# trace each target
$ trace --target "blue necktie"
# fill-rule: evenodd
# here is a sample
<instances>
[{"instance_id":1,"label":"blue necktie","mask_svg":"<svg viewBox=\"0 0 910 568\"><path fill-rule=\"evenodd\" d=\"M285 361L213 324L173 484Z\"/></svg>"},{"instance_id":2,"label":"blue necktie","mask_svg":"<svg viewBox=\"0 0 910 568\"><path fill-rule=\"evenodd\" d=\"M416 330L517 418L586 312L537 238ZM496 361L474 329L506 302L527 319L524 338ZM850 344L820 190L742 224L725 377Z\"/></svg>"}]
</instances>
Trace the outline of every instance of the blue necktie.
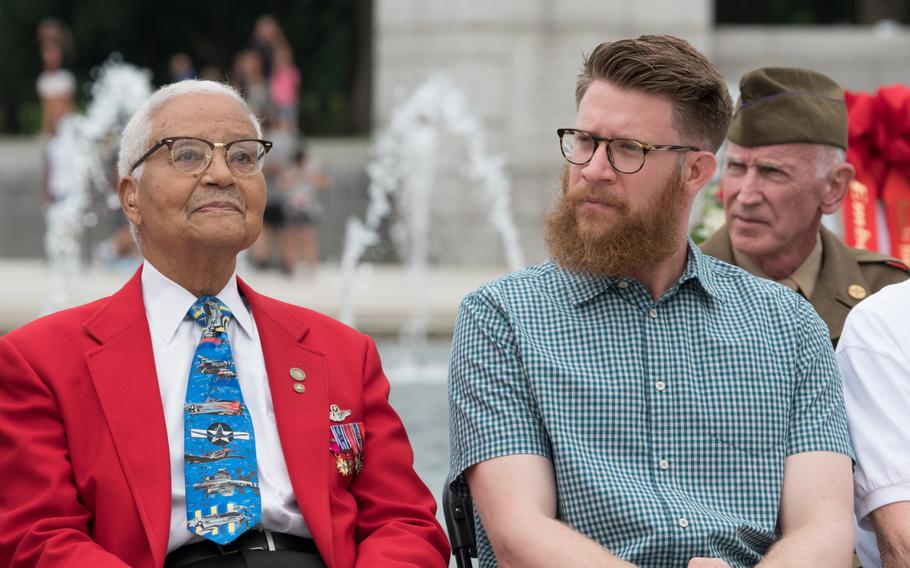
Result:
<instances>
[{"instance_id":1,"label":"blue necktie","mask_svg":"<svg viewBox=\"0 0 910 568\"><path fill-rule=\"evenodd\" d=\"M187 517L189 530L219 544L229 543L260 521L261 513L255 446L252 420L243 400L229 343L227 327L233 315L216 296L201 296L187 312L204 329L191 364L184 414L185 424L185 469Z\"/></svg>"}]
</instances>

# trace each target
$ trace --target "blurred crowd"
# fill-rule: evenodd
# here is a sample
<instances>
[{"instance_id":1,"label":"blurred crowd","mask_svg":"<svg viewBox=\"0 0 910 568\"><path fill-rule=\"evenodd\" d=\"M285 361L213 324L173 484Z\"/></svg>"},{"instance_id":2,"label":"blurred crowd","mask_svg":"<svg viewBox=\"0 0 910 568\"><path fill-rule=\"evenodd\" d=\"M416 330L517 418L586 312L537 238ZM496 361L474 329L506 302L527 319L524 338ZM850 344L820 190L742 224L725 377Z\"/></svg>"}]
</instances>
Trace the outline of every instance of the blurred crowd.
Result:
<instances>
[{"instance_id":1,"label":"blurred crowd","mask_svg":"<svg viewBox=\"0 0 910 568\"><path fill-rule=\"evenodd\" d=\"M278 265L285 274L292 275L297 273L299 261L303 261L304 274L312 277L319 259L316 226L322 214L317 194L329 187L329 180L309 159L299 127L298 112L301 74L294 62L293 50L273 15L263 15L256 21L249 47L239 52L234 61L234 83L256 114L262 118L266 137L275 143L264 169L269 190L264 220L264 231L251 251L251 260L258 268L268 268L273 262L273 256L278 255Z\"/></svg>"},{"instance_id":2,"label":"blurred crowd","mask_svg":"<svg viewBox=\"0 0 910 568\"><path fill-rule=\"evenodd\" d=\"M277 269L288 276L297 275L309 278L315 274L319 261L318 224L322 216L319 194L331 185L330 179L310 158L299 120L299 98L302 75L294 60L294 51L275 17L267 14L256 19L249 44L234 57L231 70L227 72L213 66L206 66L197 71L191 55L182 51L174 54L169 59L170 82L197 78L229 83L239 90L262 123L264 137L274 143L264 170L269 191L262 235L249 252L250 263L259 269ZM36 82L42 110L42 134L45 140L44 203L50 203L67 193L67 158L59 153L54 137L60 120L73 111L76 94L76 81L71 69L75 53L72 37L66 24L54 18L46 18L38 25L37 38L43 68ZM128 263L138 255L119 205L112 213L117 217L112 235L95 248L95 259L107 264ZM116 175L112 174L112 186L116 186Z\"/></svg>"}]
</instances>

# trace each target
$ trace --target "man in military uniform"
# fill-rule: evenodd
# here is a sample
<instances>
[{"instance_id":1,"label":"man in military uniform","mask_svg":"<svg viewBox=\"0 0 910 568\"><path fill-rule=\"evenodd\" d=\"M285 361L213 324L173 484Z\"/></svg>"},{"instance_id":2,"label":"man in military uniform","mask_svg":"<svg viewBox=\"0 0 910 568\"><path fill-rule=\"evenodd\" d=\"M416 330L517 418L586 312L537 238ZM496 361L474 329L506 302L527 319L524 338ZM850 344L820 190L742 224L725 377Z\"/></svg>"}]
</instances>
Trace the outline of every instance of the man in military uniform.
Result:
<instances>
[{"instance_id":1,"label":"man in military uniform","mask_svg":"<svg viewBox=\"0 0 910 568\"><path fill-rule=\"evenodd\" d=\"M829 78L814 71L792 68L762 68L743 75L740 84L741 94L728 135L729 146L720 184L723 195L726 223L701 246L703 251L759 276L780 282L806 297L827 324L832 342L836 345L849 310L868 295L910 276L910 269L896 259L875 252L849 248L821 224L822 215L836 212L842 205L855 172L845 158L848 137L847 114L843 88Z\"/></svg>"}]
</instances>

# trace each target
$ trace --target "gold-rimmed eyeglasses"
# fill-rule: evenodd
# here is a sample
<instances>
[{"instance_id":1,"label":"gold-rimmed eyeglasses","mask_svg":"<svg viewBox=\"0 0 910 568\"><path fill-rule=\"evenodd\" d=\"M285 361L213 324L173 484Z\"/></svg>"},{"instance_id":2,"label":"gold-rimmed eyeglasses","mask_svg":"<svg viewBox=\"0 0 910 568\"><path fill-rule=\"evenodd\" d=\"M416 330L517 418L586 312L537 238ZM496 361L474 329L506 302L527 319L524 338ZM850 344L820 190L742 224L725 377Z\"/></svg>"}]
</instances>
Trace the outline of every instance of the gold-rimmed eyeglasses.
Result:
<instances>
[{"instance_id":1,"label":"gold-rimmed eyeglasses","mask_svg":"<svg viewBox=\"0 0 910 568\"><path fill-rule=\"evenodd\" d=\"M250 176L262 170L265 157L274 143L259 139L244 139L223 143L217 143L194 137L177 136L164 138L158 141L140 158L131 166L130 173L162 147L166 145L170 152L171 163L180 173L197 174L206 170L211 163L216 148L223 147L225 151L226 162L231 171L240 176Z\"/></svg>"},{"instance_id":2,"label":"gold-rimmed eyeglasses","mask_svg":"<svg viewBox=\"0 0 910 568\"><path fill-rule=\"evenodd\" d=\"M570 128L562 128L557 130L560 141L561 152L566 160L575 165L585 165L594 157L600 143L605 143L607 150L607 158L612 167L621 173L632 174L642 170L647 154L653 151L670 151L675 152L700 151L696 146L658 145L645 143L632 139L599 137L587 131Z\"/></svg>"}]
</instances>

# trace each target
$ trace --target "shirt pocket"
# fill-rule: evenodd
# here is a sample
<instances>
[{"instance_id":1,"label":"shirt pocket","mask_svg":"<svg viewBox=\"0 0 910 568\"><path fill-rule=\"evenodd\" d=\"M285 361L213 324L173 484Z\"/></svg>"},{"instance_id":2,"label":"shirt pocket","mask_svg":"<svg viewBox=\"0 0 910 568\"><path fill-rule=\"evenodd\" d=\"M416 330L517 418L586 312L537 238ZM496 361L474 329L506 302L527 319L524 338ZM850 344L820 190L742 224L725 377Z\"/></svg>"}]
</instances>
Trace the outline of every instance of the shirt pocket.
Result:
<instances>
[{"instance_id":1,"label":"shirt pocket","mask_svg":"<svg viewBox=\"0 0 910 568\"><path fill-rule=\"evenodd\" d=\"M704 427L710 435L723 443L749 453L764 454L780 450L785 444L788 431L791 391L791 376L770 353L750 346L726 346L723 351L705 359L701 375L695 382Z\"/></svg>"}]
</instances>

